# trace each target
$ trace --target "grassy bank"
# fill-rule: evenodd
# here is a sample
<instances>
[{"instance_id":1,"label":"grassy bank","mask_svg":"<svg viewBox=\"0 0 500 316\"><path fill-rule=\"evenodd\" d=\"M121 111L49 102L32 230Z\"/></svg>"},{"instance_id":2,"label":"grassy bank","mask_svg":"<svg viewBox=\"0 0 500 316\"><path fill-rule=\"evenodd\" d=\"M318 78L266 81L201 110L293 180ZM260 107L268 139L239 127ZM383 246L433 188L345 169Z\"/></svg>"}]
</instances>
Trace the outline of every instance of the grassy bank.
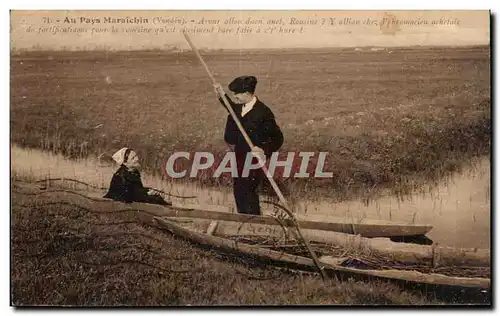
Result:
<instances>
[{"instance_id":1,"label":"grassy bank","mask_svg":"<svg viewBox=\"0 0 500 316\"><path fill-rule=\"evenodd\" d=\"M388 282L375 282L333 279L324 284L319 276L275 269L251 258L242 259L208 249L202 249L156 228L142 224L139 213L101 213L98 209L84 208L77 205L64 205L48 200L43 201L22 192L33 192L26 189L23 182L12 181L12 304L16 306L37 305L125 306L230 305L293 305L297 304L362 305L396 304L401 305L442 304L439 300L428 298L420 292L404 291L399 287Z\"/></svg>"},{"instance_id":2,"label":"grassy bank","mask_svg":"<svg viewBox=\"0 0 500 316\"><path fill-rule=\"evenodd\" d=\"M411 190L432 182L458 170L472 158L490 154L491 133L489 48L451 48L362 52L341 50L332 52L306 53L227 54L219 53L206 54L206 61L222 84L241 74L253 74L259 78L258 96L273 109L285 135L284 151L328 151L327 171L332 171L335 178L325 180L303 179L288 179L287 183L294 196L326 195L340 199L363 197L368 199L386 189L403 196ZM11 59L11 140L22 146L40 148L73 157L110 153L124 146L137 148L149 173L161 174L162 162L175 151L210 151L219 157L228 149L222 139L226 113L216 100L210 82L192 54L163 54L159 52L83 53L46 52L18 54ZM216 180L206 176L193 180L208 185L229 185L229 177Z\"/></svg>"}]
</instances>

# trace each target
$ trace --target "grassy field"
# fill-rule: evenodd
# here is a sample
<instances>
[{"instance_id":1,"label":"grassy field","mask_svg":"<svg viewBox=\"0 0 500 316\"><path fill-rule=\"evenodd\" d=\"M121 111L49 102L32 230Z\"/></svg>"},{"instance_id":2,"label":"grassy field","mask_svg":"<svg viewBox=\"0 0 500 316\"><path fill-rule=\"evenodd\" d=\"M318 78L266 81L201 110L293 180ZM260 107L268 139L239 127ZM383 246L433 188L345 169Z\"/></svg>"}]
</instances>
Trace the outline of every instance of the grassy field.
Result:
<instances>
[{"instance_id":1,"label":"grassy field","mask_svg":"<svg viewBox=\"0 0 500 316\"><path fill-rule=\"evenodd\" d=\"M144 224L139 212L107 214L98 209L76 205L63 205L51 200L24 194L37 192L26 188L26 183L13 179L12 206L12 304L16 306L41 305L114 306L162 306L195 305L204 306L227 305L293 305L297 304L320 305L402 305L445 304L439 298L433 298L433 292L425 293L403 289L389 282L333 278L324 283L318 275L277 269L253 258L239 258L230 254L198 247L157 228ZM451 303L464 303L460 298Z\"/></svg>"},{"instance_id":2,"label":"grassy field","mask_svg":"<svg viewBox=\"0 0 500 316\"><path fill-rule=\"evenodd\" d=\"M206 62L223 85L241 74L251 74L259 77L258 96L272 108L285 135L284 151L328 151L327 171L332 171L335 178L326 180L302 179L288 179L289 187L294 196L325 195L339 199L358 197L369 198L387 188L397 195L403 195L420 186L441 178L459 169L473 157L490 154L491 119L490 114L490 48L397 49L373 52L369 51L339 50L311 52L221 53L205 53ZM25 53L13 55L11 61L11 141L22 146L41 148L74 157L111 153L125 145L138 149L147 172L160 174L162 161L175 151L207 150L221 156L227 149L222 139L226 113L216 99L211 83L192 53L166 54L156 52L84 52L80 53L52 52ZM194 180L206 184L227 185L229 178L215 181L206 176Z\"/></svg>"},{"instance_id":3,"label":"grassy field","mask_svg":"<svg viewBox=\"0 0 500 316\"><path fill-rule=\"evenodd\" d=\"M137 213L103 214L97 209L58 204L55 200L45 204L37 197L26 194L33 180L48 176L77 178L99 186L108 184L115 166L96 167L94 157L127 146L136 147L142 159L145 183L176 194L190 195L190 186L177 186L160 178L162 161L175 151L208 150L220 156L228 149L222 139L226 113L216 99L211 84L192 53L168 54L152 52L38 52L14 54L11 59L11 142L22 147L40 148L58 154L48 155L11 148L12 305L183 305L380 304L414 305L427 304L465 303L467 297L445 297L401 287L390 282L331 279L325 285L317 275L278 270L252 258L242 259L210 249L204 249L143 223ZM473 48L397 49L373 52L348 50L249 53L245 52L205 53L206 61L222 84L226 85L235 75L252 74L259 78L258 96L272 108L285 135L284 151L328 151L327 170L335 173L333 180L290 179L287 184L293 197L347 199L356 197L371 198L387 189L400 197L459 170L477 157L490 155L491 134L490 91L490 52L488 48ZM212 195L198 198L196 203L229 204L230 190L213 190ZM230 179L212 180L205 175L194 180L196 186L226 186ZM425 204L421 211L436 211ZM76 158L69 163L62 156Z\"/></svg>"}]
</instances>

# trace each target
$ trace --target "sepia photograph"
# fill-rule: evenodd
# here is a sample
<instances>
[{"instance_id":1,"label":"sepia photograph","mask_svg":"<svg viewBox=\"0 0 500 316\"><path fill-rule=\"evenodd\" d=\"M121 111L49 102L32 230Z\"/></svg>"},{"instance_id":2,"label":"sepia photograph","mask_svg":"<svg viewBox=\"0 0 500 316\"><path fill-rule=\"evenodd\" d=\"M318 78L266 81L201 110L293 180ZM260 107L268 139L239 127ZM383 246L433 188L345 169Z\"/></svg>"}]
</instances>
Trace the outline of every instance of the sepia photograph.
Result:
<instances>
[{"instance_id":1,"label":"sepia photograph","mask_svg":"<svg viewBox=\"0 0 500 316\"><path fill-rule=\"evenodd\" d=\"M103 307L334 306L492 306L491 261L492 240L491 203L492 112L491 11L485 10L10 10L9 128L10 134L10 305L14 307L51 306Z\"/></svg>"}]
</instances>

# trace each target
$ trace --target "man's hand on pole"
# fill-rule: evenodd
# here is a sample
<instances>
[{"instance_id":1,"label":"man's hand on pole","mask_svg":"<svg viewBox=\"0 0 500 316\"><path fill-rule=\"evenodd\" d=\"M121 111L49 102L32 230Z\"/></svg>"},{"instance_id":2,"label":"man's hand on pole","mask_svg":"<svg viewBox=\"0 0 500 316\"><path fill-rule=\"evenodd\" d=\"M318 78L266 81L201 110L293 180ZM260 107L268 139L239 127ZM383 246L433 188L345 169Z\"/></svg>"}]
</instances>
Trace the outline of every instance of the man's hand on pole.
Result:
<instances>
[{"instance_id":1,"label":"man's hand on pole","mask_svg":"<svg viewBox=\"0 0 500 316\"><path fill-rule=\"evenodd\" d=\"M261 148L257 146L253 146L252 148L252 152L256 153L260 153L264 154L264 150Z\"/></svg>"},{"instance_id":2,"label":"man's hand on pole","mask_svg":"<svg viewBox=\"0 0 500 316\"><path fill-rule=\"evenodd\" d=\"M213 85L218 96L218 98L223 96L225 93L223 89L223 88L220 83L214 83Z\"/></svg>"}]
</instances>

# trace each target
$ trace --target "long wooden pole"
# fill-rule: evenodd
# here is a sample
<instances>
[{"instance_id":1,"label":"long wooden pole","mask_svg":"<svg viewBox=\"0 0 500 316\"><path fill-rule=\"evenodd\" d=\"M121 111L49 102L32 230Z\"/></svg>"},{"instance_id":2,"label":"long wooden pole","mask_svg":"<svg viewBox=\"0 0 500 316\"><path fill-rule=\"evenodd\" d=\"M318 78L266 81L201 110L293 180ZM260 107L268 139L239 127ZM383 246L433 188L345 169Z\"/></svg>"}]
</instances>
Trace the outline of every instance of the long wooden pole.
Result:
<instances>
[{"instance_id":1,"label":"long wooden pole","mask_svg":"<svg viewBox=\"0 0 500 316\"><path fill-rule=\"evenodd\" d=\"M290 210L286 201L281 191L277 185L273 178L269 173L266 166L261 162L261 167L278 197L280 201L283 205L285 212L290 216L296 227L300 237L303 241L314 262L321 274L324 280L326 279L326 275L316 255L310 246L309 242L306 240L302 234L298 221ZM219 90L220 95L223 100L224 104L241 132L250 148L253 148L254 146L252 142L228 101L225 94L221 94ZM183 30L183 35L205 69L212 82L214 85L217 83L210 70L204 61L202 57L194 44L187 33Z\"/></svg>"}]
</instances>

